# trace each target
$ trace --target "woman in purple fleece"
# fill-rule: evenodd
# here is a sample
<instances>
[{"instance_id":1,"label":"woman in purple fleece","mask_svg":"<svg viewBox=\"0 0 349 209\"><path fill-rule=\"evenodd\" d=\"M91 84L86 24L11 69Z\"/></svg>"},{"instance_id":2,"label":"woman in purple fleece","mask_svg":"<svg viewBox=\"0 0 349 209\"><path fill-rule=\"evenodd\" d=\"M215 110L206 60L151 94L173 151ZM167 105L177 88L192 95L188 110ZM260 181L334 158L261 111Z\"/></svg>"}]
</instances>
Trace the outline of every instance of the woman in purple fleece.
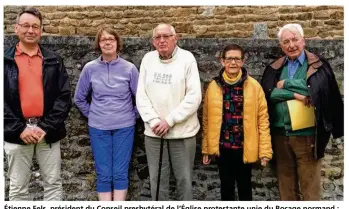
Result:
<instances>
[{"instance_id":1,"label":"woman in purple fleece","mask_svg":"<svg viewBox=\"0 0 349 209\"><path fill-rule=\"evenodd\" d=\"M84 116L88 118L89 133L93 155L95 162L97 178L97 189L99 200L126 200L128 185L128 172L129 164L132 152L136 119L138 113L135 106L132 101L132 96L136 96L137 85L139 73L135 66L118 55L121 49L121 41L120 37L113 29L107 28L102 28L97 33L94 45L95 50L101 52L101 56L85 65L81 73L75 92L75 103ZM92 92L92 100L90 104L87 99L90 92Z\"/></svg>"}]
</instances>

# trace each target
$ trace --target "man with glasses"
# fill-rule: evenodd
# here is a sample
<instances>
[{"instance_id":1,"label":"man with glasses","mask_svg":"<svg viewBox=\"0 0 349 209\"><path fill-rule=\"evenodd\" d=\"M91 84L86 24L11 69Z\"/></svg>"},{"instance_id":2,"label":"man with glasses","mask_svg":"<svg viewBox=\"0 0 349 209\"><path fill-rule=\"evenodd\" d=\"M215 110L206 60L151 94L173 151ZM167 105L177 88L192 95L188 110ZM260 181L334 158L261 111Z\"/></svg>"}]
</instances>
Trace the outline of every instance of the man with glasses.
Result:
<instances>
[{"instance_id":1,"label":"man with glasses","mask_svg":"<svg viewBox=\"0 0 349 209\"><path fill-rule=\"evenodd\" d=\"M136 98L137 108L145 124L145 145L149 169L150 177L152 199L155 200L158 181L159 162L161 149L163 149L163 160L161 168L159 200L169 200L169 184L170 166L172 169L176 180L178 200L192 200L192 175L194 162L196 143L196 135L200 128L200 126L197 115L197 110L201 102L201 89L197 63L192 53L177 46L177 38L175 30L172 25L164 24L160 24L153 31L153 38L152 42L156 50L148 53L144 57L141 64ZM162 147L161 138L167 139Z\"/></svg>"},{"instance_id":2,"label":"man with glasses","mask_svg":"<svg viewBox=\"0 0 349 209\"><path fill-rule=\"evenodd\" d=\"M314 54L306 50L303 30L300 24L287 24L281 28L278 34L280 46L282 50L286 55L276 60L266 67L262 79L261 83L265 93L268 104L270 119L272 139L276 162L278 182L281 200L310 200L315 201L321 199L321 160L324 156L325 149L331 134L336 138L343 136L343 123L344 119L343 114L344 110L342 97L339 90L333 71L329 63L325 59Z\"/></svg>"},{"instance_id":3,"label":"man with glasses","mask_svg":"<svg viewBox=\"0 0 349 209\"><path fill-rule=\"evenodd\" d=\"M60 173L61 167L60 140L66 136L66 131L64 122L71 107L70 90L70 86L67 73L61 57L38 44L42 33L42 17L40 12L34 8L30 8L19 13L15 25L15 32L20 42L5 50L4 55L4 141L5 139L4 149L7 155L8 163L8 175L10 179L10 183L9 200L29 200L28 186L31 175L32 156L35 155L41 170L44 183L44 200L55 200L57 201L62 199L62 185Z\"/></svg>"}]
</instances>

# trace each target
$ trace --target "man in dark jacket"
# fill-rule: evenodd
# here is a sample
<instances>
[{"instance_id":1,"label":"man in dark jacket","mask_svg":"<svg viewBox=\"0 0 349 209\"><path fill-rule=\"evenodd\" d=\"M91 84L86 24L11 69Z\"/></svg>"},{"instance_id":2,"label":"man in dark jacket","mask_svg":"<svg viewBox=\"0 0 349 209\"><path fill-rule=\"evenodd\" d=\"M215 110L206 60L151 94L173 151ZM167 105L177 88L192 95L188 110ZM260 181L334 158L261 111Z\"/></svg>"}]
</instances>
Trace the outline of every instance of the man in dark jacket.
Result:
<instances>
[{"instance_id":1,"label":"man in dark jacket","mask_svg":"<svg viewBox=\"0 0 349 209\"><path fill-rule=\"evenodd\" d=\"M287 24L281 28L278 34L281 49L287 55L276 60L266 67L261 82L267 99L270 118L270 122L273 146L273 150L275 154L278 181L281 200L319 200L321 196L320 190L321 176L321 158L324 157L325 148L329 140L331 134L336 138L343 136L344 107L342 98L333 72L328 62L324 59L306 50L302 27L298 24ZM309 117L305 118L305 114L298 114L293 111L291 107L296 107L297 111L308 113Z\"/></svg>"},{"instance_id":2,"label":"man in dark jacket","mask_svg":"<svg viewBox=\"0 0 349 209\"><path fill-rule=\"evenodd\" d=\"M42 33L42 17L39 11L34 8L23 11L18 14L15 26L15 32L19 40L17 44L5 50L4 55L4 141L5 139L4 149L7 155L8 163L8 173L10 180L9 200L29 200L28 186L31 175L31 169L33 155L35 155L41 170L44 183L44 200L61 200L62 196L62 185L60 173L61 167L60 144L60 140L66 136L66 131L64 122L67 118L71 105L69 80L61 57L54 53L44 48L38 44Z\"/></svg>"}]
</instances>

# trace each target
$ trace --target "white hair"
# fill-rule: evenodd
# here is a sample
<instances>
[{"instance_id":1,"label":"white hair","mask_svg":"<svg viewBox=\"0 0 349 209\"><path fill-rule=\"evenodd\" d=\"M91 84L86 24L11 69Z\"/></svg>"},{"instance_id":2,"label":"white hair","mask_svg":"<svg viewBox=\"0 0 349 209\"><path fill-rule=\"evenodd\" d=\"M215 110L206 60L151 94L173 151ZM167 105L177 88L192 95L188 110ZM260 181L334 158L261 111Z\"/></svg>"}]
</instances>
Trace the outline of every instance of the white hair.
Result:
<instances>
[{"instance_id":1,"label":"white hair","mask_svg":"<svg viewBox=\"0 0 349 209\"><path fill-rule=\"evenodd\" d=\"M302 26L299 24L287 24L283 26L279 31L277 35L279 40L280 40L282 34L285 30L293 32L298 32L303 39L304 35L304 34Z\"/></svg>"},{"instance_id":2,"label":"white hair","mask_svg":"<svg viewBox=\"0 0 349 209\"><path fill-rule=\"evenodd\" d=\"M163 23L160 24L153 29L153 37L154 37L156 29L159 27L163 27L164 26L169 27L172 34L172 35L176 35L176 33L175 29L172 25Z\"/></svg>"}]
</instances>

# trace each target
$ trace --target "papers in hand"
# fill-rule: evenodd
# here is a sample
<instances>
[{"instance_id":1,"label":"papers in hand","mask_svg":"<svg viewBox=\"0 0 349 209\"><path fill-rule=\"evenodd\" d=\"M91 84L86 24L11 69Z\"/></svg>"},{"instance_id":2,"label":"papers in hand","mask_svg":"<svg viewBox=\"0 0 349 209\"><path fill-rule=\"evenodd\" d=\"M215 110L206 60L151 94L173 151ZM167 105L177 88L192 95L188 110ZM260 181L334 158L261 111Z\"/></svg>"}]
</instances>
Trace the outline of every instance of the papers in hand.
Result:
<instances>
[{"instance_id":1,"label":"papers in hand","mask_svg":"<svg viewBox=\"0 0 349 209\"><path fill-rule=\"evenodd\" d=\"M308 107L304 105L302 101L296 100L290 100L288 101L287 102L287 106L288 106L292 129L293 131L316 126L315 125L315 118L314 107L312 106Z\"/></svg>"}]
</instances>

